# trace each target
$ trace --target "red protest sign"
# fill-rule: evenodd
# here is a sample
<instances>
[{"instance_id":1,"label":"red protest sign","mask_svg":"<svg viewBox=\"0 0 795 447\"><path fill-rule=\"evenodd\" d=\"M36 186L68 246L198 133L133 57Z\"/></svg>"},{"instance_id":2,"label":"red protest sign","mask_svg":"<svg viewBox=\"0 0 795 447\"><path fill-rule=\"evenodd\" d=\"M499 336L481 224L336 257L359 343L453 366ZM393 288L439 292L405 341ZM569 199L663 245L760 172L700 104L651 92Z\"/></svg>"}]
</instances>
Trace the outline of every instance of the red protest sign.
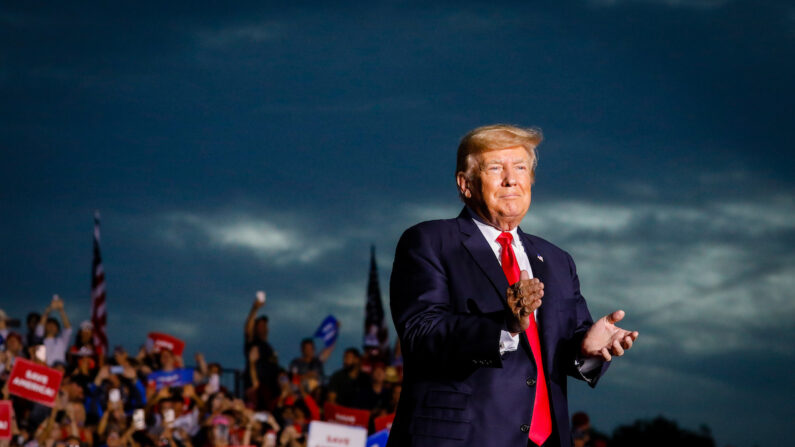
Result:
<instances>
[{"instance_id":1,"label":"red protest sign","mask_svg":"<svg viewBox=\"0 0 795 447\"><path fill-rule=\"evenodd\" d=\"M48 406L52 407L56 400L62 378L62 372L21 358L16 358L11 374L8 381L8 389L9 393Z\"/></svg>"},{"instance_id":2,"label":"red protest sign","mask_svg":"<svg viewBox=\"0 0 795 447\"><path fill-rule=\"evenodd\" d=\"M370 415L370 411L351 408L342 406L327 402L324 407L325 421L347 425L358 426L365 428L368 428Z\"/></svg>"},{"instance_id":3,"label":"red protest sign","mask_svg":"<svg viewBox=\"0 0 795 447\"><path fill-rule=\"evenodd\" d=\"M177 356L181 356L185 346L185 342L168 334L155 332L148 333L148 339L152 346L153 352L159 352L163 350L168 350Z\"/></svg>"},{"instance_id":4,"label":"red protest sign","mask_svg":"<svg viewBox=\"0 0 795 447\"><path fill-rule=\"evenodd\" d=\"M11 428L12 404L10 400L0 401L0 440L10 440L12 436Z\"/></svg>"},{"instance_id":5,"label":"red protest sign","mask_svg":"<svg viewBox=\"0 0 795 447\"><path fill-rule=\"evenodd\" d=\"M374 419L374 424L375 432L378 432L384 429L391 429L392 424L395 417L395 413L391 413Z\"/></svg>"}]
</instances>

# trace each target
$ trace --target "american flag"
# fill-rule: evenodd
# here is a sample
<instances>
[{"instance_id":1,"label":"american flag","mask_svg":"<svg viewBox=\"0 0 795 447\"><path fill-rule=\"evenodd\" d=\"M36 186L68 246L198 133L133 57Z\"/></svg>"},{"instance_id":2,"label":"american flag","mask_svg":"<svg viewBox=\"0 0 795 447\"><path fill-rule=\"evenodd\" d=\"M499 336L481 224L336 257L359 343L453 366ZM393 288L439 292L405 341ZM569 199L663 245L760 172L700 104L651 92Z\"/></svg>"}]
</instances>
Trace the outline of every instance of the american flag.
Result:
<instances>
[{"instance_id":1,"label":"american flag","mask_svg":"<svg viewBox=\"0 0 795 447\"><path fill-rule=\"evenodd\" d=\"M100 216L97 210L94 216L93 266L92 267L92 283L91 294L92 302L91 321L93 325L93 343L95 351L101 358L107 351L108 343L106 332L106 302L105 279L100 250Z\"/></svg>"}]
</instances>

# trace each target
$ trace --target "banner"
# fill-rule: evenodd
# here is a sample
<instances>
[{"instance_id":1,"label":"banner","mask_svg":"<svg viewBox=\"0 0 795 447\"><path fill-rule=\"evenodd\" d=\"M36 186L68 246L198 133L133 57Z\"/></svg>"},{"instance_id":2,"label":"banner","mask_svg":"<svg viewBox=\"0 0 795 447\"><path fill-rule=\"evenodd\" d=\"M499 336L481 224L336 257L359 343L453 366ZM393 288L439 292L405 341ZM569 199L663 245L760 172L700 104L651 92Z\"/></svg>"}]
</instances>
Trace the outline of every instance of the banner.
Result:
<instances>
[{"instance_id":1,"label":"banner","mask_svg":"<svg viewBox=\"0 0 795 447\"><path fill-rule=\"evenodd\" d=\"M379 431L368 437L366 443L366 447L386 447L387 441L388 441L389 431L385 429Z\"/></svg>"},{"instance_id":2,"label":"banner","mask_svg":"<svg viewBox=\"0 0 795 447\"><path fill-rule=\"evenodd\" d=\"M181 356L184 350L185 342L168 334L155 332L149 333L147 342L151 347L153 352L159 352L162 350L170 350L175 356Z\"/></svg>"},{"instance_id":3,"label":"banner","mask_svg":"<svg viewBox=\"0 0 795 447\"><path fill-rule=\"evenodd\" d=\"M367 429L369 424L370 411L346 407L327 402L324 407L325 421L347 425L358 426Z\"/></svg>"},{"instance_id":4,"label":"banner","mask_svg":"<svg viewBox=\"0 0 795 447\"><path fill-rule=\"evenodd\" d=\"M60 386L62 375L60 371L17 357L8 380L8 389L9 393L34 402L50 407L54 406Z\"/></svg>"},{"instance_id":5,"label":"banner","mask_svg":"<svg viewBox=\"0 0 795 447\"><path fill-rule=\"evenodd\" d=\"M12 408L12 404L10 400L4 400L0 402L0 440L10 440L12 436L11 424Z\"/></svg>"},{"instance_id":6,"label":"banner","mask_svg":"<svg viewBox=\"0 0 795 447\"><path fill-rule=\"evenodd\" d=\"M311 421L309 427L309 432L308 436L307 447L365 447L367 438L367 430L363 428L318 421Z\"/></svg>"},{"instance_id":7,"label":"banner","mask_svg":"<svg viewBox=\"0 0 795 447\"><path fill-rule=\"evenodd\" d=\"M395 417L395 413L391 413L374 419L374 428L377 433L385 429L390 431L392 424Z\"/></svg>"},{"instance_id":8,"label":"banner","mask_svg":"<svg viewBox=\"0 0 795 447\"><path fill-rule=\"evenodd\" d=\"M339 324L336 318L332 315L328 315L323 321L315 333L313 337L321 338L324 343L324 347L328 347L334 344L337 339L339 331Z\"/></svg>"},{"instance_id":9,"label":"banner","mask_svg":"<svg viewBox=\"0 0 795 447\"><path fill-rule=\"evenodd\" d=\"M148 384L154 383L157 390L158 390L164 387L175 387L182 386L193 383L194 371L193 369L184 368L180 369L176 369L170 372L158 371L150 373L147 377Z\"/></svg>"}]
</instances>

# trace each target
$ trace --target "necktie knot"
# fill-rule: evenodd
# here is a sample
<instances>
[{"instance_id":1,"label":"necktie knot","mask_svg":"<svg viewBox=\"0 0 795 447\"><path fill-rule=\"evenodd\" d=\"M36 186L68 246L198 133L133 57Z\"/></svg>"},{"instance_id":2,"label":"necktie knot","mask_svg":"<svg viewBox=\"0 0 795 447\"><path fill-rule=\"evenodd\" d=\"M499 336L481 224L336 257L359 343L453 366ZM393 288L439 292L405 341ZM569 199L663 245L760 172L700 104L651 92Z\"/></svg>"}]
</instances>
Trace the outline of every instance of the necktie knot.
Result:
<instances>
[{"instance_id":1,"label":"necktie knot","mask_svg":"<svg viewBox=\"0 0 795 447\"><path fill-rule=\"evenodd\" d=\"M513 237L511 233L507 232L502 232L498 237L496 240L503 247L510 246L512 242Z\"/></svg>"}]
</instances>

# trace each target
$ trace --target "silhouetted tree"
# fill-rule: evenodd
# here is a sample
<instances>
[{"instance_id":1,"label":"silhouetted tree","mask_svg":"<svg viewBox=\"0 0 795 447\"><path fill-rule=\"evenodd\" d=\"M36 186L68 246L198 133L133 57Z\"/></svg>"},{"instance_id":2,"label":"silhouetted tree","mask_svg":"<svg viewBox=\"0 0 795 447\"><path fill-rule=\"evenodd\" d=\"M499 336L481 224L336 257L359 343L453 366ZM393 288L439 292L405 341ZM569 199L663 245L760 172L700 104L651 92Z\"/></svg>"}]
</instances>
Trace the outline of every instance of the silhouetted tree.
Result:
<instances>
[{"instance_id":1,"label":"silhouetted tree","mask_svg":"<svg viewBox=\"0 0 795 447\"><path fill-rule=\"evenodd\" d=\"M680 428L675 421L669 420L661 416L659 416L651 420L637 420L631 425L618 426L614 431L610 447L635 447L639 446L650 447L715 447L715 442L708 427L704 424L696 431Z\"/></svg>"}]
</instances>

